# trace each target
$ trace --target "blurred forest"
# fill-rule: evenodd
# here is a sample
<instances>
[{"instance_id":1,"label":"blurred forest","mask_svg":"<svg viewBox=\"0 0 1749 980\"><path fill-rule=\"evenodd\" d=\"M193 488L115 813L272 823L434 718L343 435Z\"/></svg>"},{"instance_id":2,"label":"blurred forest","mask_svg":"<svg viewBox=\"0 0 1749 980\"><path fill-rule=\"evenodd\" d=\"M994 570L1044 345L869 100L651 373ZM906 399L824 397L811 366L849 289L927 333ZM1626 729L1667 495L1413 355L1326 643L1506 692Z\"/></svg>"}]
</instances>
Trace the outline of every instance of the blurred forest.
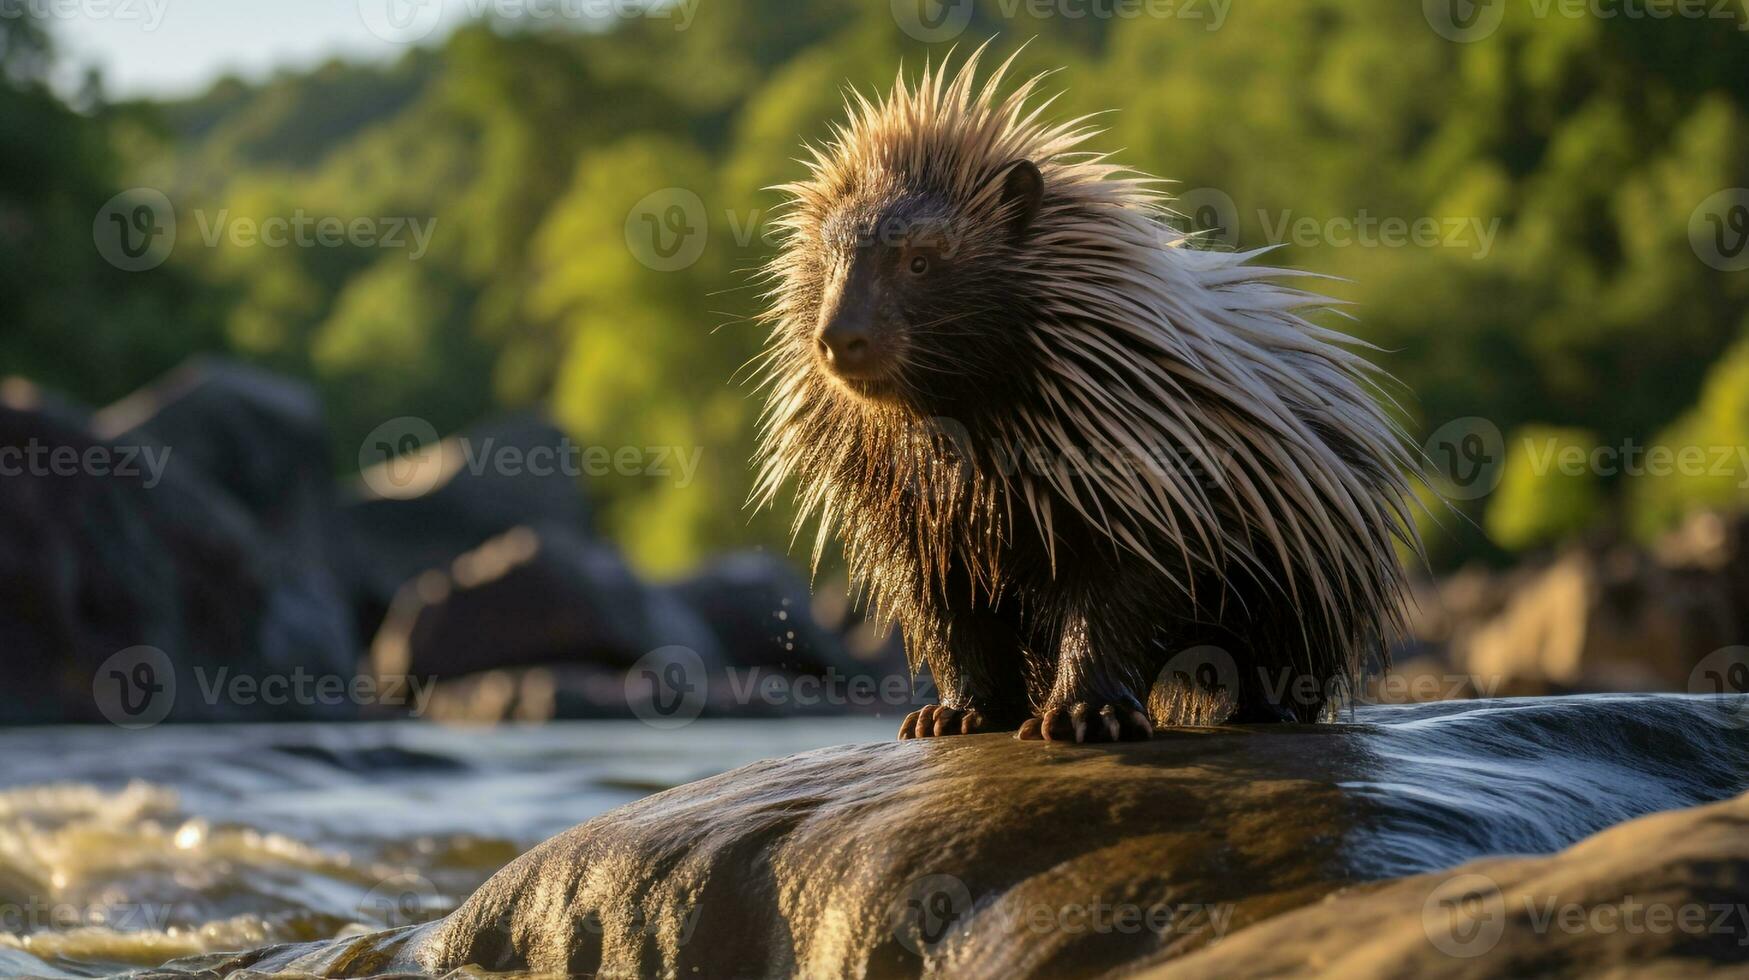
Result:
<instances>
[{"instance_id":1,"label":"blurred forest","mask_svg":"<svg viewBox=\"0 0 1749 980\"><path fill-rule=\"evenodd\" d=\"M500 409L541 405L586 444L704 447L698 479L689 484L612 477L595 488L607 527L644 569L671 572L728 546L787 543L789 514L744 511L757 400L734 376L762 342L748 275L771 251L762 229L776 196L762 188L796 176L799 142L826 138L848 83L869 92L950 49L908 37L887 1L722 0L700 4L685 30L666 17L634 17L601 29L525 29L515 22L476 23L386 65L335 63L253 84L227 78L185 101L110 102L96 77L69 99L47 86L57 52L38 23L0 18L0 374L20 374L94 404L118 397L197 351L223 351L316 381L327 400L339 467L357 469L359 441L387 418L413 414L448 432ZM1354 303L1355 332L1386 350L1379 359L1414 392L1404 406L1417 439L1450 420L1483 417L1507 436L1500 489L1458 503L1475 523L1446 521L1430 542L1435 564L1503 558L1600 525L1650 535L1692 508L1749 504L1742 463L1727 475L1664 477L1557 473L1520 457L1544 446L1749 446L1749 272L1724 272L1697 258L1690 221L1709 195L1749 184L1749 37L1735 20L1509 16L1491 38L1458 44L1431 30L1419 3L1294 0L1232 5L1221 27L1187 18L1029 16L1032 6L990 0L960 35L960 51L988 37L1025 72L1053 69L1061 114L1112 110L1099 143L1129 165L1235 201L1238 246L1267 244L1283 220L1377 217L1467 219L1497 230L1487 248L1288 241L1280 262L1345 277L1329 288ZM203 221L294 215L436 218L429 250L209 246ZM159 188L179 213L177 246L166 265L136 274L111 267L93 247L93 216L118 190ZM628 245L627 220L641 200L674 187L703 201L708 236L698 260L670 272L651 267Z\"/></svg>"}]
</instances>

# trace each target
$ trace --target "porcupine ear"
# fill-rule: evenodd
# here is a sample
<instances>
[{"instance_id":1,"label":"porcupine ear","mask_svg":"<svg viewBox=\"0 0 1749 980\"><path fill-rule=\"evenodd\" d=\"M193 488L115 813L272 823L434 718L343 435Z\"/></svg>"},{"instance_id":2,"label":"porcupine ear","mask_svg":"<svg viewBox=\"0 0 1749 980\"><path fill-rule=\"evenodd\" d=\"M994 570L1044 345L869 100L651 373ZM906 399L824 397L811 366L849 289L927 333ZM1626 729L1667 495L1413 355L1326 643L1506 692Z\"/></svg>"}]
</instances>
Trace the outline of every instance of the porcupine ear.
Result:
<instances>
[{"instance_id":1,"label":"porcupine ear","mask_svg":"<svg viewBox=\"0 0 1749 980\"><path fill-rule=\"evenodd\" d=\"M1011 208L1007 224L1009 233L1013 239L1018 240L1030 226L1040 210L1043 192L1043 177L1038 167L1029 160L1019 159L1006 164L998 173L997 178L1002 181L1001 202Z\"/></svg>"}]
</instances>

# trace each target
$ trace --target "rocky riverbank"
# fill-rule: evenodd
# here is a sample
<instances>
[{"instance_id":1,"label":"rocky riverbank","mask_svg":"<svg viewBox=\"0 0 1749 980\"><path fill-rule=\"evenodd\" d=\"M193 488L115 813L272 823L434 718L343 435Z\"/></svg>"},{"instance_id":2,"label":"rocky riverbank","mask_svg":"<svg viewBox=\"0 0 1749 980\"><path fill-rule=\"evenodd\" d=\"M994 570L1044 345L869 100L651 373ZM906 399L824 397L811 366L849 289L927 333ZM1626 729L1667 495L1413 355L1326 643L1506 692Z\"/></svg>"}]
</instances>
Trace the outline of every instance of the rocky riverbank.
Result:
<instances>
[{"instance_id":1,"label":"rocky riverbank","mask_svg":"<svg viewBox=\"0 0 1749 980\"><path fill-rule=\"evenodd\" d=\"M319 398L308 385L234 362L200 359L115 404L92 411L15 378L0 382L0 639L9 654L14 696L0 706L0 723L208 721L372 718L410 714L447 721L486 722L634 716L664 724L695 718L868 712L896 718L932 698L926 681L914 691L896 636L879 637L846 601L843 581L810 584L785 558L761 550L724 555L680 581L647 581L594 526L589 480L527 462L572 457L582 447L548 422L527 413L488 420L441 440L417 419L394 419L360 451L358 476L337 476ZM1372 684L1367 696L1382 702L1614 690L1749 692L1749 519L1703 514L1652 548L1617 540L1584 541L1510 570L1469 569L1417 585L1397 672ZM300 688L291 697L259 693L271 684Z\"/></svg>"},{"instance_id":2,"label":"rocky riverbank","mask_svg":"<svg viewBox=\"0 0 1749 980\"><path fill-rule=\"evenodd\" d=\"M756 764L623 806L548 841L507 866L452 914L436 922L336 943L283 947L177 965L188 970L248 968L352 977L399 970L438 975L463 967L495 973L624 976L734 975L1055 977L1124 975L1146 967L1163 976L1297 975L1335 967L1352 976L1589 972L1617 968L1686 975L1749 961L1749 870L1749 710L1744 698L1601 696L1365 708L1349 724L1167 731L1148 743L1106 747L1035 745L1000 736L846 746ZM1646 903L1683 921L1661 933L1643 928Z\"/></svg>"},{"instance_id":3,"label":"rocky riverbank","mask_svg":"<svg viewBox=\"0 0 1749 980\"><path fill-rule=\"evenodd\" d=\"M415 714L440 720L484 722L632 716L657 698L638 679L678 668L688 698L667 716L760 716L908 708L861 699L751 698L748 685L830 677L839 688L906 675L896 638L873 637L846 602L815 602L804 577L783 558L759 551L725 555L684 580L657 582L639 576L594 526L586 481L553 467L527 465L578 449L563 432L535 415L507 415L442 440L417 440L418 419L361 453L361 461L387 456L355 478L337 478L317 394L302 383L230 361L199 360L113 405L92 412L15 378L0 383L0 644L7 652L11 696L0 704L0 724L345 719ZM482 455L518 466L477 465Z\"/></svg>"}]
</instances>

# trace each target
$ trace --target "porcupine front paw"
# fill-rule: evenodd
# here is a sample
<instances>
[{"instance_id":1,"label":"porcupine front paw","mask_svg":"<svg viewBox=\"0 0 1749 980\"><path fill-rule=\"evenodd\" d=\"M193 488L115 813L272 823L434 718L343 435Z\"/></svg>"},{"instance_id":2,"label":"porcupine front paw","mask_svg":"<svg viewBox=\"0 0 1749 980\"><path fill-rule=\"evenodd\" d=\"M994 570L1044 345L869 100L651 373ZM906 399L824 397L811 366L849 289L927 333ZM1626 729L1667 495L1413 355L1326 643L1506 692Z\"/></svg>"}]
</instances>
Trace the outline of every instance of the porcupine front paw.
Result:
<instances>
[{"instance_id":1,"label":"porcupine front paw","mask_svg":"<svg viewBox=\"0 0 1749 980\"><path fill-rule=\"evenodd\" d=\"M898 736L900 740L980 733L995 730L985 713L974 707L956 708L943 705L927 705L907 715L902 724Z\"/></svg>"},{"instance_id":2,"label":"porcupine front paw","mask_svg":"<svg viewBox=\"0 0 1749 980\"><path fill-rule=\"evenodd\" d=\"M1153 735L1152 725L1139 703L1130 698L1119 702L1076 701L1063 703L1051 702L1046 704L1038 714L1026 720L1019 729L1016 737L1025 740L1073 741L1079 743L1146 740Z\"/></svg>"}]
</instances>

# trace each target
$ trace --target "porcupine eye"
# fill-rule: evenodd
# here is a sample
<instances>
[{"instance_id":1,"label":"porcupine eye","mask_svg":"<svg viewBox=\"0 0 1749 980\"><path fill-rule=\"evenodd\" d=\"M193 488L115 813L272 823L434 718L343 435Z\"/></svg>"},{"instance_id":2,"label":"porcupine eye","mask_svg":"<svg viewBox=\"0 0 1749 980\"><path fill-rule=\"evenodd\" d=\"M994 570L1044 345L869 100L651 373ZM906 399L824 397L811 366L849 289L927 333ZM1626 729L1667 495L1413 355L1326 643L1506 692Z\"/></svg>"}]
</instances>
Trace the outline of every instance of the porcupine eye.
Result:
<instances>
[{"instance_id":1,"label":"porcupine eye","mask_svg":"<svg viewBox=\"0 0 1749 980\"><path fill-rule=\"evenodd\" d=\"M927 258L921 255L912 257L909 263L909 270L912 275L917 276L923 275L929 269L929 263Z\"/></svg>"}]
</instances>

